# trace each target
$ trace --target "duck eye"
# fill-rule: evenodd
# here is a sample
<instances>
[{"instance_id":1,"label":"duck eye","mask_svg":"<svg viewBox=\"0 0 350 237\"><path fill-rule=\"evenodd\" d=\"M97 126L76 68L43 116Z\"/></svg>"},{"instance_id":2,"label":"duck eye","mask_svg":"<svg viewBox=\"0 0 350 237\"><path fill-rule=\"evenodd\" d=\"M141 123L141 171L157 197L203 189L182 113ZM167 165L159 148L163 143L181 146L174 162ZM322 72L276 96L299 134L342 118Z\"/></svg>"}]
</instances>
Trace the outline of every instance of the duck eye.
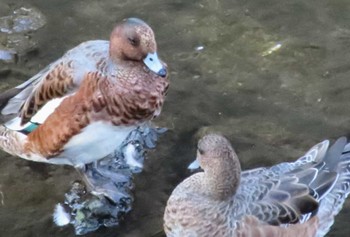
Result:
<instances>
[{"instance_id":1,"label":"duck eye","mask_svg":"<svg viewBox=\"0 0 350 237\"><path fill-rule=\"evenodd\" d=\"M203 156L204 152L202 149L198 148L198 152L199 152L201 156L202 154Z\"/></svg>"},{"instance_id":2,"label":"duck eye","mask_svg":"<svg viewBox=\"0 0 350 237\"><path fill-rule=\"evenodd\" d=\"M131 45L136 46L138 45L138 43L137 39L129 37L128 40Z\"/></svg>"}]
</instances>

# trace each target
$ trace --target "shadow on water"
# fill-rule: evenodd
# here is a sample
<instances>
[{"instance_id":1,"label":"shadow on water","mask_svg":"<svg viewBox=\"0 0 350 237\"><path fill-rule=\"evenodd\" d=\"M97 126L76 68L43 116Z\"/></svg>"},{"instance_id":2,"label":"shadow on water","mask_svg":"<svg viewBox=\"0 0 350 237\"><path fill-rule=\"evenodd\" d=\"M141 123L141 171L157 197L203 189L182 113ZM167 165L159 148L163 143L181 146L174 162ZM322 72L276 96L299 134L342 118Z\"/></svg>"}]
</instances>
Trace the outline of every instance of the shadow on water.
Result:
<instances>
[{"instance_id":1,"label":"shadow on water","mask_svg":"<svg viewBox=\"0 0 350 237\"><path fill-rule=\"evenodd\" d=\"M314 144L326 138L332 139L350 132L350 111L348 105L349 71L350 19L348 15L350 5L348 1L312 1L263 0L259 1L203 0L188 1L180 0L165 3L159 0L149 1L132 0L128 1L108 0L104 1L82 0L71 1L53 0L31 0L25 1L2 0L0 4L0 16L5 15L17 6L28 5L38 8L47 18L47 25L29 36L37 43L35 49L20 57L16 64L0 64L0 89L4 91L22 82L80 42L92 39L106 39L115 22L127 17L136 16L148 22L155 30L160 55L168 64L171 70L171 87L162 114L155 123L170 128L170 132L162 136L156 150L149 153L144 172L135 176L135 199L134 208L119 228L103 229L85 236L162 236L162 217L165 203L174 186L189 174L185 168L195 155L194 146L199 135L207 131L219 131L229 137L241 158L243 168L250 168L295 159ZM75 236L72 228L58 228L53 225L51 214L55 204L63 200L63 195L69 188L72 181L78 178L74 170L69 167L63 167L30 163L1 153L0 166L0 236ZM348 201L328 236L344 236L350 229L345 223L350 218Z\"/></svg>"}]
</instances>

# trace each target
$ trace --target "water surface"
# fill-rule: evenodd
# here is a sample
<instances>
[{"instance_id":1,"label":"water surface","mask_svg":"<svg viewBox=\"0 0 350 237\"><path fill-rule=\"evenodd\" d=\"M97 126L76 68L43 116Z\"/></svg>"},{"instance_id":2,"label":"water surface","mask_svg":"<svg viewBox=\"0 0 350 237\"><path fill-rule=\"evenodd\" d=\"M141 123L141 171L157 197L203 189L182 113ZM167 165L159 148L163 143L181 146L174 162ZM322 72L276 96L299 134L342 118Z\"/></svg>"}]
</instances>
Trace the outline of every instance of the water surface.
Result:
<instances>
[{"instance_id":1,"label":"water surface","mask_svg":"<svg viewBox=\"0 0 350 237\"><path fill-rule=\"evenodd\" d=\"M102 1L84 0L65 1L59 0L0 0L0 14L5 15L16 6L27 5L37 7L47 18L47 26L30 35L37 43L37 49L21 57L17 64L1 64L0 89L5 90L29 78L49 63L58 58L67 50L86 40L107 38L115 22L127 17L135 16L143 19L151 25L155 31L160 55L169 65L171 72L171 87L161 116L155 122L161 126L166 126L171 129L161 140L156 150L149 153L144 172L135 177L135 199L134 209L119 228L103 229L86 236L93 237L104 236L135 237L162 236L162 217L166 201L174 186L189 175L185 168L195 155L195 145L199 135L206 131L218 131L224 133L233 143L245 169L295 159L314 144L324 139L333 139L350 132L350 109L348 105L350 59L349 55L350 37L350 2L345 0L334 1L318 0L301 1L273 0L201 0L149 1L131 0L127 1L109 0ZM79 177L72 168L32 163L12 157L2 152L0 162L0 236L26 237L37 236L75 236L72 228L58 228L53 225L51 214L55 203L63 201L63 194L69 189L71 181ZM350 217L348 201L328 236L346 236L350 231L350 226L345 224Z\"/></svg>"}]
</instances>

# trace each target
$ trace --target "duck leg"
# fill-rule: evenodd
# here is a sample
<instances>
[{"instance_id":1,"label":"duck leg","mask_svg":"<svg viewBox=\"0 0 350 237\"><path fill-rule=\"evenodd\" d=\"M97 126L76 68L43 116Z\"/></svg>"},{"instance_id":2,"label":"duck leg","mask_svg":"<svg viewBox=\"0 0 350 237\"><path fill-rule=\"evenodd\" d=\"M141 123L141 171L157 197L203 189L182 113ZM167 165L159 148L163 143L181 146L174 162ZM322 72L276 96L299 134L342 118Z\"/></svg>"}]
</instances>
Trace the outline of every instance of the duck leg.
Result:
<instances>
[{"instance_id":1,"label":"duck leg","mask_svg":"<svg viewBox=\"0 0 350 237\"><path fill-rule=\"evenodd\" d=\"M118 203L122 197L131 197L129 192L132 188L132 181L131 183L132 173L138 173L142 171L145 152L145 148L150 149L155 148L159 135L165 132L166 128L158 128L154 127L150 124L145 124L132 131L118 149L112 154L98 161L88 164L83 167L77 169L87 186L88 191L95 195L103 195L109 199L114 203Z\"/></svg>"}]
</instances>

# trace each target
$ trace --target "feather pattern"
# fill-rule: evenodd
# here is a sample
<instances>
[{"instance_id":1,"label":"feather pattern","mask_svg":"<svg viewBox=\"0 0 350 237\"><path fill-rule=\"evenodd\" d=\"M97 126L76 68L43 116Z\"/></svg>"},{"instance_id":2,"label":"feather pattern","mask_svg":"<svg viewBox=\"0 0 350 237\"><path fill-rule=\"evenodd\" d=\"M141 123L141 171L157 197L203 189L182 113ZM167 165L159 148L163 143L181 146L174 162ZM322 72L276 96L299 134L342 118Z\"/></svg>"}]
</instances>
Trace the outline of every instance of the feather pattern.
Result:
<instances>
[{"instance_id":1,"label":"feather pattern","mask_svg":"<svg viewBox=\"0 0 350 237\"><path fill-rule=\"evenodd\" d=\"M101 40L87 41L68 51L63 57L52 63L27 81L16 87L22 91L11 99L1 112L5 115L12 115L16 117L0 127L0 148L12 154L30 160L59 164L79 165L91 162L111 153L116 149L131 130L159 115L168 89L169 83L165 64L155 57L157 49L153 31L146 23L141 20L130 18L118 24L111 33L110 41ZM151 63L145 64L143 60L149 59L152 54L152 61L156 63L156 67Z\"/></svg>"},{"instance_id":2,"label":"feather pattern","mask_svg":"<svg viewBox=\"0 0 350 237\"><path fill-rule=\"evenodd\" d=\"M291 236L320 237L325 235L334 221L334 217L338 214L349 192L350 172L350 162L349 145L344 137L337 140L334 145L329 148L329 142L325 141L316 145L295 162L278 164L268 168L259 168L242 172L239 178L232 178L233 174L241 172L237 157L228 140L219 135L210 134L199 140L197 159L205 171L193 175L182 182L173 192L168 201L164 216L164 226L167 236L201 236L205 237L214 236L256 236L282 237ZM222 186L226 186L231 194L223 196L216 194L221 192ZM213 184L212 180L217 180Z\"/></svg>"}]
</instances>

